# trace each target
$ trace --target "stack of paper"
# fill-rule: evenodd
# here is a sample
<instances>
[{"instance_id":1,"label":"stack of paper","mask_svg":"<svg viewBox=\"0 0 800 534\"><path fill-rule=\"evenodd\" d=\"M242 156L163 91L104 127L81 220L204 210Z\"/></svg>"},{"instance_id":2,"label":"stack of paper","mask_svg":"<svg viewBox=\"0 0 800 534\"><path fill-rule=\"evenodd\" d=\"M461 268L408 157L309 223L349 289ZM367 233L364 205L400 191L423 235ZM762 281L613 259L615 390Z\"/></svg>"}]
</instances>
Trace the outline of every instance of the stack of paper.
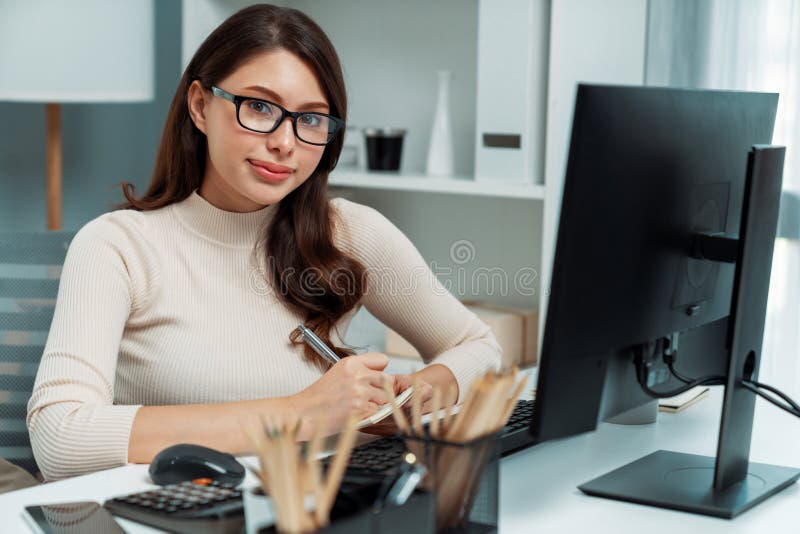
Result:
<instances>
[{"instance_id":1,"label":"stack of paper","mask_svg":"<svg viewBox=\"0 0 800 534\"><path fill-rule=\"evenodd\" d=\"M676 413L680 412L709 395L709 387L699 386L689 390L684 393L670 398L659 400L659 410L663 412Z\"/></svg>"}]
</instances>

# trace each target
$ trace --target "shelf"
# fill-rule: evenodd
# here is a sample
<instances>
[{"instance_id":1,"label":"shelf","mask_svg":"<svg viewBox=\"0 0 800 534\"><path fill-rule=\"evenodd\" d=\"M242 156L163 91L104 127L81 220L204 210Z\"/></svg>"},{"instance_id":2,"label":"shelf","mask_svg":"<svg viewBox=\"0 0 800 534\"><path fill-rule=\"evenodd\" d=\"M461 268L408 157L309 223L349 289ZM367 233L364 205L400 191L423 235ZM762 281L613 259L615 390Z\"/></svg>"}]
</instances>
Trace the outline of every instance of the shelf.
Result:
<instances>
[{"instance_id":1,"label":"shelf","mask_svg":"<svg viewBox=\"0 0 800 534\"><path fill-rule=\"evenodd\" d=\"M529 199L544 199L545 189L544 185L477 182L466 176L449 178L434 177L421 174L409 174L393 172L370 172L358 170L341 170L335 170L329 177L329 186L375 189L438 193L494 197Z\"/></svg>"}]
</instances>

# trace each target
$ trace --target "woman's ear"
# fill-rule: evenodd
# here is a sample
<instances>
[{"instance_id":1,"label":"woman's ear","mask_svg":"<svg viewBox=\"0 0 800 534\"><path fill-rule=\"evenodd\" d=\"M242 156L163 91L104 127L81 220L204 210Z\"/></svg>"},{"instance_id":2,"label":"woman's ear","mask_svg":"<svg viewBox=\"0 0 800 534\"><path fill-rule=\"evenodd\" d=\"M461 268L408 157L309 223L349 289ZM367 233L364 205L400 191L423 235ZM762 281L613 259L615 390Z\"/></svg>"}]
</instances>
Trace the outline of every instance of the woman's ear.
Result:
<instances>
[{"instance_id":1,"label":"woman's ear","mask_svg":"<svg viewBox=\"0 0 800 534\"><path fill-rule=\"evenodd\" d=\"M205 107L207 100L208 94L197 79L190 84L187 94L187 103L189 114L193 122L198 129L205 134L207 134L206 124Z\"/></svg>"}]
</instances>

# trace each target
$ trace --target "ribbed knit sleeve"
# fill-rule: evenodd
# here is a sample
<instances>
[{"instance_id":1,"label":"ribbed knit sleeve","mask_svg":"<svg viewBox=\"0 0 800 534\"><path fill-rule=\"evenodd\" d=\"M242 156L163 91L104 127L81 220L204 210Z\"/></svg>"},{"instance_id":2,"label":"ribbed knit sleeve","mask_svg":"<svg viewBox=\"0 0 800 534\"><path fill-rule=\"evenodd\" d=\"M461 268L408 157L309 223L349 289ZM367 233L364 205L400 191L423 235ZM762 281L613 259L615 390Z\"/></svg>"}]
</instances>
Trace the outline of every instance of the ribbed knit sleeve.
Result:
<instances>
[{"instance_id":1,"label":"ribbed knit sleeve","mask_svg":"<svg viewBox=\"0 0 800 534\"><path fill-rule=\"evenodd\" d=\"M501 349L489 327L459 301L440 283L419 252L406 236L384 216L372 208L342 199L334 199L333 204L338 214L337 229L337 245L363 263L366 268L366 290L362 303L375 317L398 333L414 346L427 364L443 364L452 371L459 385L459 401L462 401L472 381L489 370L498 368L501 361Z\"/></svg>"},{"instance_id":2,"label":"ribbed knit sleeve","mask_svg":"<svg viewBox=\"0 0 800 534\"><path fill-rule=\"evenodd\" d=\"M116 367L120 342L126 322L132 309L146 294L147 278L137 274L145 270L131 249L131 233L137 229L117 223L113 212L94 220L79 231L70 245L62 272L54 316L28 408L27 423L36 460L45 478L51 480L120 465L126 463L129 437L138 405L118 406L113 404Z\"/></svg>"},{"instance_id":3,"label":"ribbed knit sleeve","mask_svg":"<svg viewBox=\"0 0 800 534\"><path fill-rule=\"evenodd\" d=\"M288 336L301 318L273 293L253 252L262 229L275 213L274 205L249 213L226 212L210 204L196 192L182 202L146 212L122 210L107 214L87 224L73 239L63 268L55 313L28 408L28 426L35 457L46 479L53 480L125 464L134 417L141 406L231 402L292 395L318 381L322 371L302 357L302 349L288 342ZM362 302L374 315L408 339L429 363L440 363L452 370L458 381L462 398L473 378L500 364L500 350L489 328L452 296L437 280L413 245L395 226L373 209L337 199L333 206L341 218L336 234L337 244L367 266L367 291Z\"/></svg>"}]
</instances>

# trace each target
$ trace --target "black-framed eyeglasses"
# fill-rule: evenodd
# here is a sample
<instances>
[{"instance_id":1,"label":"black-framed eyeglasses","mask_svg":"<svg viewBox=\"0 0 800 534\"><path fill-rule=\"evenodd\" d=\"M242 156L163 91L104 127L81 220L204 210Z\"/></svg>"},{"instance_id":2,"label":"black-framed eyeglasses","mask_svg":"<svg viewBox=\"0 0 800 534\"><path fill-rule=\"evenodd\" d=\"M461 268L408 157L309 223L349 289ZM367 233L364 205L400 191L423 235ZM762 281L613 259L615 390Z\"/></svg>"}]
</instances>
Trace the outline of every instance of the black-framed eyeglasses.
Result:
<instances>
[{"instance_id":1,"label":"black-framed eyeglasses","mask_svg":"<svg viewBox=\"0 0 800 534\"><path fill-rule=\"evenodd\" d=\"M212 94L234 103L238 122L245 129L260 133L270 133L276 130L286 117L291 117L294 133L298 139L306 143L320 146L328 144L333 140L344 125L344 121L331 115L314 112L292 112L276 103L261 99L231 94L215 86L211 86Z\"/></svg>"}]
</instances>

